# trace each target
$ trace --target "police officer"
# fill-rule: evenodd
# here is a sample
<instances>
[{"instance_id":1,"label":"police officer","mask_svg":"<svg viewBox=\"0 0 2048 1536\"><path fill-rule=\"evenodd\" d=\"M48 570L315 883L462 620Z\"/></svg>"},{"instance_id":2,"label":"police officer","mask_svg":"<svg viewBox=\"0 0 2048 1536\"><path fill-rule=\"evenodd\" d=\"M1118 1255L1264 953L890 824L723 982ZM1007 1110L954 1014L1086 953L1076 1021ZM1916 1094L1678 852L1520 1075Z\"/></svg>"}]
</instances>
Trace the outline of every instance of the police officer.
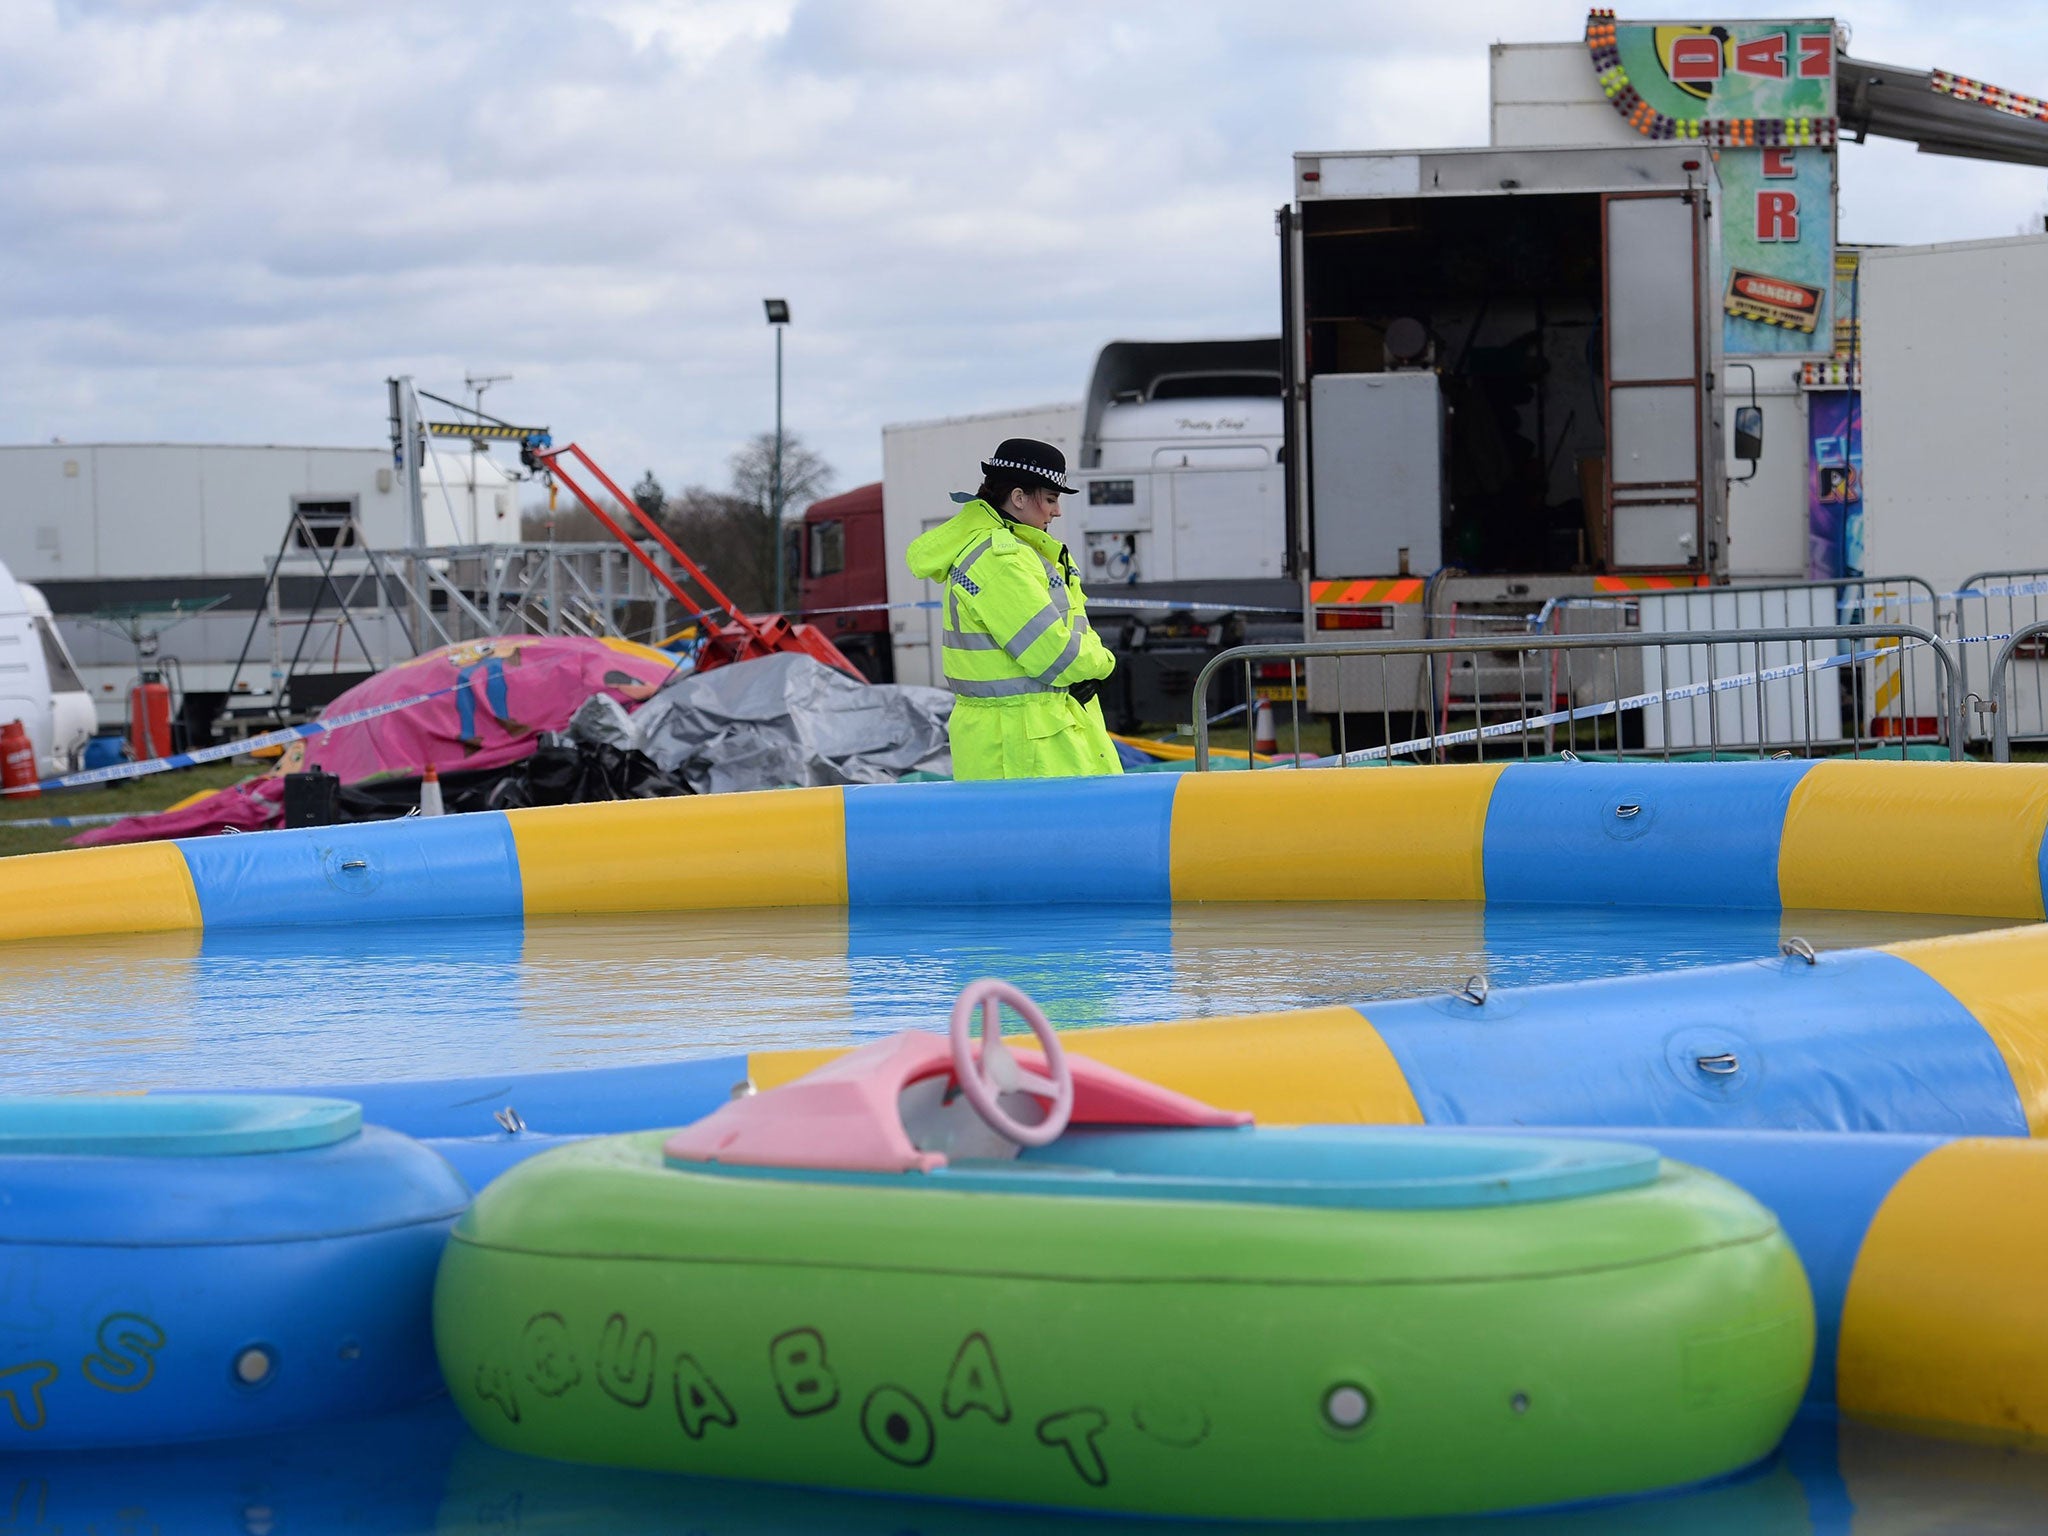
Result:
<instances>
[{"instance_id":1,"label":"police officer","mask_svg":"<svg viewBox=\"0 0 2048 1536\"><path fill-rule=\"evenodd\" d=\"M983 464L981 489L949 521L914 540L907 555L912 572L942 585L942 658L946 683L956 696L948 730L956 779L1021 778L1121 773L1119 758L1108 736L1095 694L1114 670L1115 660L1089 625L1080 580L1067 548L1046 529L1060 511L1059 498L1077 488L1065 482L1065 456L1054 445L1023 438L1005 440Z\"/></svg>"}]
</instances>

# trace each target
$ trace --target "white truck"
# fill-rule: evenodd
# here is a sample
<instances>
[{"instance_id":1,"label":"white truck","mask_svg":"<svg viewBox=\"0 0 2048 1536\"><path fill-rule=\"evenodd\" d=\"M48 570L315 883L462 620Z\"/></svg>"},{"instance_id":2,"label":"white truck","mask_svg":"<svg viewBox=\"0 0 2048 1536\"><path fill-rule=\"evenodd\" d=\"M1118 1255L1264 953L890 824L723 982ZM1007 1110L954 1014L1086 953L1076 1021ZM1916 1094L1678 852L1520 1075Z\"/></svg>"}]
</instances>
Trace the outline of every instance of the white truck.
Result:
<instances>
[{"instance_id":1,"label":"white truck","mask_svg":"<svg viewBox=\"0 0 2048 1536\"><path fill-rule=\"evenodd\" d=\"M124 722L139 663L138 646L121 630L164 628L160 655L177 660L188 725L209 721L227 703L239 656L257 619L259 631L237 681L260 696L270 685L272 656L292 657L302 643L324 670L369 669L351 635L340 632L334 599L319 588L314 550L295 540L272 615L265 598L265 578L294 513L356 516L371 549L390 552L409 542L403 480L392 470L390 449L151 443L0 444L0 561L46 590L107 729ZM429 541L438 544L501 544L521 537L516 485L490 456L442 442L425 469L423 501ZM379 665L411 653L401 623L356 616ZM304 623L319 596L319 623ZM187 612L169 628L174 603Z\"/></svg>"},{"instance_id":2,"label":"white truck","mask_svg":"<svg viewBox=\"0 0 2048 1536\"><path fill-rule=\"evenodd\" d=\"M1708 227L1717 187L1712 159L1695 146L1643 146L1297 154L1293 203L1281 212L1288 499L1300 548L1299 581L1309 639L1421 638L1522 621L1550 598L1699 586L1726 574L1726 492L1718 379L1720 325ZM1522 686L1473 662L1445 684L1413 657L1383 667L1311 665L1308 707L1349 716L1351 745L1410 729L1443 705ZM1574 610L1574 627L1616 628L1621 611Z\"/></svg>"}]
</instances>

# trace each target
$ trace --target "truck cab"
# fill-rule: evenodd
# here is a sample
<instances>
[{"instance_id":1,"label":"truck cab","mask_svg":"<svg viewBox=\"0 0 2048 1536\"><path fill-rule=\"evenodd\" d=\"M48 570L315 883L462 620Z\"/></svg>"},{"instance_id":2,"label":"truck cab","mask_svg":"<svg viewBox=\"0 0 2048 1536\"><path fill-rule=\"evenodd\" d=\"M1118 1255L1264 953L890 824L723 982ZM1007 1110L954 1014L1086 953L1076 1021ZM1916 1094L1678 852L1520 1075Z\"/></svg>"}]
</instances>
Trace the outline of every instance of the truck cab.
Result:
<instances>
[{"instance_id":1,"label":"truck cab","mask_svg":"<svg viewBox=\"0 0 2048 1536\"><path fill-rule=\"evenodd\" d=\"M1276 337L1178 342L1112 342L1098 353L1083 411L1079 462L1071 476L1081 487L1056 529L1081 565L1093 620L1120 661L1103 700L1120 726L1185 719L1196 676L1214 652L1242 641L1289 638L1300 631L1300 590L1294 574L1284 480L1282 362ZM1238 678L1226 677L1211 703L1226 707L1239 702Z\"/></svg>"},{"instance_id":2,"label":"truck cab","mask_svg":"<svg viewBox=\"0 0 2048 1536\"><path fill-rule=\"evenodd\" d=\"M797 595L801 618L816 625L871 682L893 682L884 544L883 484L876 482L813 503L793 531Z\"/></svg>"},{"instance_id":3,"label":"truck cab","mask_svg":"<svg viewBox=\"0 0 2048 1536\"><path fill-rule=\"evenodd\" d=\"M1111 600L1120 589L1144 589L1158 597L1216 596L1246 601L1245 581L1273 583L1266 597L1290 602L1285 497L1279 469L1283 439L1281 358L1276 338L1229 341L1108 344L1097 357L1083 414L1080 462L1073 477L1082 486L1060 529L1080 562L1093 601Z\"/></svg>"}]
</instances>

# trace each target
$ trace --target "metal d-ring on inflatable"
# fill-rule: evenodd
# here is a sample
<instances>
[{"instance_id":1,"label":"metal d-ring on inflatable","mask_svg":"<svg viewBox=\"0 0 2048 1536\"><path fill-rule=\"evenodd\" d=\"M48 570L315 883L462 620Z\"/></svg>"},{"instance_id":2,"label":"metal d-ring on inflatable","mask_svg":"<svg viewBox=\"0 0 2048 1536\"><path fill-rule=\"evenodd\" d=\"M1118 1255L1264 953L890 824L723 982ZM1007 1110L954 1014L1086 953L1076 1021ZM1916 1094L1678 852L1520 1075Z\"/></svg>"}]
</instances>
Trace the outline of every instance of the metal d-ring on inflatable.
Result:
<instances>
[{"instance_id":1,"label":"metal d-ring on inflatable","mask_svg":"<svg viewBox=\"0 0 2048 1536\"><path fill-rule=\"evenodd\" d=\"M410 1139L363 1124L355 1103L314 1097L197 1096L0 1097L0 1272L7 1302L0 1309L0 1454L253 1434L398 1406L438 1391L425 1303L450 1223L470 1199L468 1189L444 1160Z\"/></svg>"},{"instance_id":2,"label":"metal d-ring on inflatable","mask_svg":"<svg viewBox=\"0 0 2048 1536\"><path fill-rule=\"evenodd\" d=\"M435 1345L461 1413L493 1445L564 1460L1058 1508L1261 1519L1348 1519L1516 1509L1661 1489L1731 1472L1771 1452L1801 1399L1813 1348L1813 1307L1800 1265L1771 1215L1733 1186L1629 1144L1344 1129L1270 1130L1082 1058L1060 1055L1042 1016L1024 1007L1044 1054L972 1049L968 1014L1008 991L980 983L961 998L950 1039L914 1032L872 1044L781 1088L735 1101L683 1131L602 1138L546 1152L494 1181L457 1225L436 1283ZM1048 1139L1064 1101L1074 1129Z\"/></svg>"}]
</instances>

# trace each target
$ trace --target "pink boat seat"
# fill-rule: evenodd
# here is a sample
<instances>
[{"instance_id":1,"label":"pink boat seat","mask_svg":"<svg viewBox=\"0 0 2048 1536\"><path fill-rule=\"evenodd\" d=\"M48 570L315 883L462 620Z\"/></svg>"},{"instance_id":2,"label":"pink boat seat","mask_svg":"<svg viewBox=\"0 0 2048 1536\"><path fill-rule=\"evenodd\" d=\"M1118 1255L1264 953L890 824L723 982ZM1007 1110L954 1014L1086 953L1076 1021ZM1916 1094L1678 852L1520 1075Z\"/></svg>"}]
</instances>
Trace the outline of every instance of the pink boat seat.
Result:
<instances>
[{"instance_id":1,"label":"pink boat seat","mask_svg":"<svg viewBox=\"0 0 2048 1536\"><path fill-rule=\"evenodd\" d=\"M922 1031L907 1031L859 1048L782 1087L732 1102L667 1139L663 1150L669 1162L879 1173L923 1172L947 1165L946 1154L916 1147L903 1123L899 1099L909 1085L953 1071L949 1043L945 1036ZM1249 1113L1222 1110L1087 1059L1069 1055L1075 1090L1072 1125L1178 1128L1243 1126L1252 1122ZM1042 1074L1048 1070L1041 1052L1014 1045L1020 1063Z\"/></svg>"}]
</instances>

